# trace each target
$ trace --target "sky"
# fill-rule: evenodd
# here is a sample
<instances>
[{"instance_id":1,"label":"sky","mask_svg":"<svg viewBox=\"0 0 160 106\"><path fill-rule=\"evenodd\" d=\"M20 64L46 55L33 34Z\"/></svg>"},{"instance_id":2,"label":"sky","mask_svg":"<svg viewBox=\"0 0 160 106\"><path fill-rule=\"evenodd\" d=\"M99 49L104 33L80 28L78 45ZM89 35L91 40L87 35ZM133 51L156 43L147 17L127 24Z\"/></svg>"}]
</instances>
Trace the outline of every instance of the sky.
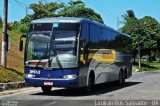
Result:
<instances>
[{"instance_id":1,"label":"sky","mask_svg":"<svg viewBox=\"0 0 160 106\"><path fill-rule=\"evenodd\" d=\"M119 22L122 21L123 21L122 15L126 13L126 11L131 9L132 10L134 11L135 15L138 19L142 18L145 16L150 16L154 18L158 21L160 22L160 0L81 0L85 3L86 7L92 8L93 10L101 15L103 20L106 25L111 27L115 29L117 29L117 25L119 25L119 27L123 26L123 24ZM9 22L18 21L19 21L26 16L26 6L29 6L29 4L37 2L41 0L17 0L18 1L23 2L24 5L17 3L16 0L12 0L9 0L8 20ZM43 1L52 2L56 2L60 3L62 2L66 3L71 0L42 0ZM0 15L2 18L3 14L3 0L0 0ZM32 14L33 12L33 11L28 9L28 14ZM117 24L117 19L118 17L119 23L120 24Z\"/></svg>"}]
</instances>

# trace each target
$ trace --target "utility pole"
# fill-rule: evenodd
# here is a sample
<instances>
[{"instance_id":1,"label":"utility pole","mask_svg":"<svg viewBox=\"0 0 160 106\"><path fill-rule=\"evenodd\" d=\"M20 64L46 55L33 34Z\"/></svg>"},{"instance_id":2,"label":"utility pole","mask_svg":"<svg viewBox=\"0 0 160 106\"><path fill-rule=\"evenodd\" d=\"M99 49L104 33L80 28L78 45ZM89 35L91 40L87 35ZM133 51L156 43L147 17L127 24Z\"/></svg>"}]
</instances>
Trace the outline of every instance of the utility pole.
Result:
<instances>
[{"instance_id":1,"label":"utility pole","mask_svg":"<svg viewBox=\"0 0 160 106\"><path fill-rule=\"evenodd\" d=\"M138 29L137 33L138 31L138 65L140 71L141 65L141 55L140 51L141 53L140 44L140 37L142 33L142 29L140 29L142 28Z\"/></svg>"},{"instance_id":2,"label":"utility pole","mask_svg":"<svg viewBox=\"0 0 160 106\"><path fill-rule=\"evenodd\" d=\"M3 19L3 25L2 38L2 45L1 58L1 65L5 67L6 67L7 59L7 54L6 56L7 52L7 37L8 39L7 30L7 26L8 12L8 0L4 0L4 7L3 14L4 12Z\"/></svg>"},{"instance_id":3,"label":"utility pole","mask_svg":"<svg viewBox=\"0 0 160 106\"><path fill-rule=\"evenodd\" d=\"M138 66L140 71L141 65L141 61L140 48L140 43L138 43ZM137 41L140 42L140 41L141 40Z\"/></svg>"},{"instance_id":4,"label":"utility pole","mask_svg":"<svg viewBox=\"0 0 160 106\"><path fill-rule=\"evenodd\" d=\"M15 0L17 3L26 7L25 9L26 13L26 17L28 13L28 6L22 2L18 0Z\"/></svg>"}]
</instances>

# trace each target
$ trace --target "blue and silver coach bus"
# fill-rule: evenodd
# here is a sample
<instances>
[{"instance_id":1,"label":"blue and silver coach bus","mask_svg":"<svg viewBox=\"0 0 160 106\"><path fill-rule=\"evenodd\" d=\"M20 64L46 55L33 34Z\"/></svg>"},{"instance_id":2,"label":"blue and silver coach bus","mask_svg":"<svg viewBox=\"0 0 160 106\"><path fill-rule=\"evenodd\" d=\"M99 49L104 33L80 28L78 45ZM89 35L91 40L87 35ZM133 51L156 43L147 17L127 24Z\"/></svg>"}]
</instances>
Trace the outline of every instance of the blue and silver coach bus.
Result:
<instances>
[{"instance_id":1,"label":"blue and silver coach bus","mask_svg":"<svg viewBox=\"0 0 160 106\"><path fill-rule=\"evenodd\" d=\"M34 20L31 22L28 34L26 37L25 53L24 58L24 63L25 67L24 71L25 75L25 82L30 85L37 86L41 87L43 92L46 93L50 91L52 87L60 87L73 88L84 87L86 91L90 91L95 84L98 84L113 81L117 81L121 85L125 84L125 79L130 78L132 74L131 53L131 37L128 35L117 31L111 28L97 22L82 18L73 18L62 17L58 18L47 18ZM25 36L21 36L20 41L20 49L22 52L23 46L23 42L22 38Z\"/></svg>"}]
</instances>

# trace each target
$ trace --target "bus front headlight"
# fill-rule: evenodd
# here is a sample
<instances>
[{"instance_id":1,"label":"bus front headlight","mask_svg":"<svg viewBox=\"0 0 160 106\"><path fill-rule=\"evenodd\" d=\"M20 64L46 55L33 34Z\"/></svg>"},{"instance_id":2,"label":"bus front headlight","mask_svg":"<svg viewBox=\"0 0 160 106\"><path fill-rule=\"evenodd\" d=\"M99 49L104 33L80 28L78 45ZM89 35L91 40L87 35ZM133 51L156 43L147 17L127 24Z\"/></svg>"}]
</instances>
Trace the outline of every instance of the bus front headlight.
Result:
<instances>
[{"instance_id":1,"label":"bus front headlight","mask_svg":"<svg viewBox=\"0 0 160 106\"><path fill-rule=\"evenodd\" d=\"M24 75L27 77L30 78L35 78L35 75L28 73Z\"/></svg>"},{"instance_id":2,"label":"bus front headlight","mask_svg":"<svg viewBox=\"0 0 160 106\"><path fill-rule=\"evenodd\" d=\"M77 78L77 75L73 74L69 75L66 75L62 77L65 79L73 79Z\"/></svg>"}]
</instances>

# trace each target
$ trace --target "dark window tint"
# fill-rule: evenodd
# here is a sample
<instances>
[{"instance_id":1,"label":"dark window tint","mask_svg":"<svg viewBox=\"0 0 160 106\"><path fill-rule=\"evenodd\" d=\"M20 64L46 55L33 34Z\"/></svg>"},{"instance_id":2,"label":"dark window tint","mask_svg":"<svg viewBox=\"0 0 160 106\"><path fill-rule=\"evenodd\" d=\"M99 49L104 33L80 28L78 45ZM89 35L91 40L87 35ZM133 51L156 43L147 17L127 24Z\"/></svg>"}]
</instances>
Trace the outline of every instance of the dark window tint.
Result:
<instances>
[{"instance_id":1,"label":"dark window tint","mask_svg":"<svg viewBox=\"0 0 160 106\"><path fill-rule=\"evenodd\" d=\"M56 27L52 28L56 31L78 31L79 29L79 25L81 24L75 23L54 23L57 24Z\"/></svg>"},{"instance_id":2,"label":"dark window tint","mask_svg":"<svg viewBox=\"0 0 160 106\"><path fill-rule=\"evenodd\" d=\"M52 31L52 26L54 30L57 31L63 31L61 30L66 31L78 31L79 29L79 24L77 23L60 23L54 22L56 23L43 23L31 24L30 27L29 31L31 32L38 31Z\"/></svg>"},{"instance_id":3,"label":"dark window tint","mask_svg":"<svg viewBox=\"0 0 160 106\"><path fill-rule=\"evenodd\" d=\"M100 39L99 34L99 27L95 25L92 25L91 23L90 28L90 41L94 43L98 43L99 41L99 37Z\"/></svg>"},{"instance_id":4,"label":"dark window tint","mask_svg":"<svg viewBox=\"0 0 160 106\"><path fill-rule=\"evenodd\" d=\"M31 32L38 31L52 31L52 28L53 24L51 23L39 23L35 24L31 24L30 27L29 31Z\"/></svg>"},{"instance_id":5,"label":"dark window tint","mask_svg":"<svg viewBox=\"0 0 160 106\"><path fill-rule=\"evenodd\" d=\"M85 23L84 25L83 23L81 35L81 39L85 40L85 41L89 42L89 38L90 32L89 33L90 29L88 28L90 28L88 23Z\"/></svg>"}]
</instances>

